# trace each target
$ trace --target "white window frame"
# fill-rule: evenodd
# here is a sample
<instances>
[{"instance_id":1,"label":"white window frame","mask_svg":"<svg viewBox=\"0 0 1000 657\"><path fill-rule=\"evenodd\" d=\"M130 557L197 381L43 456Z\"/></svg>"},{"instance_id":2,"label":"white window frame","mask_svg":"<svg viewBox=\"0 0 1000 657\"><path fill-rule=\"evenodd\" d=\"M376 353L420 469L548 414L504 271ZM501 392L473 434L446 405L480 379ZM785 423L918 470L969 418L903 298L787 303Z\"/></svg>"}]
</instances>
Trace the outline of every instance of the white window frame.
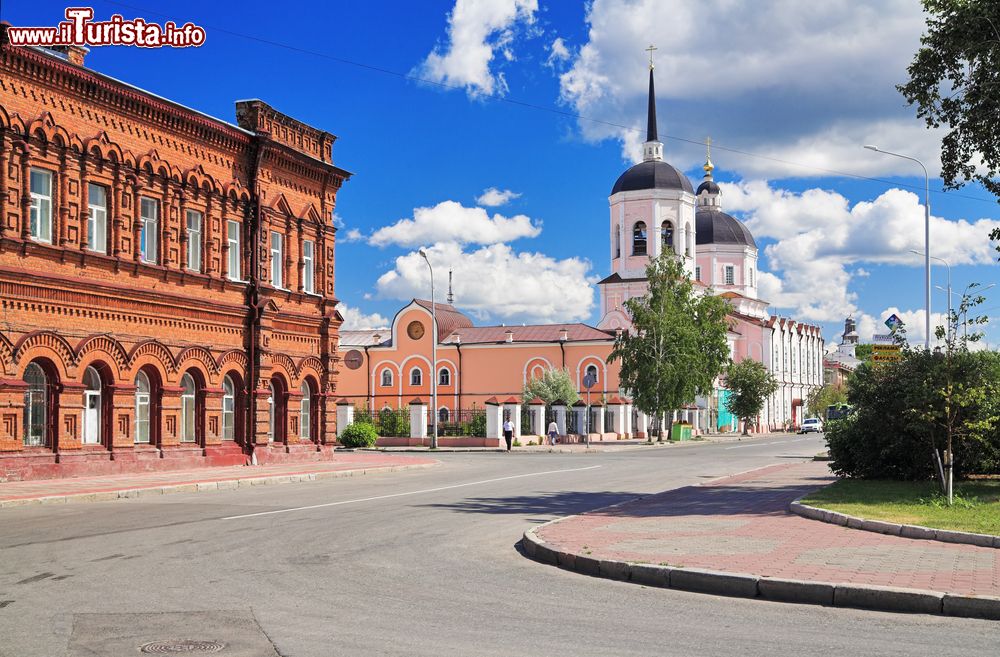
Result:
<instances>
[{"instance_id":1,"label":"white window frame","mask_svg":"<svg viewBox=\"0 0 1000 657\"><path fill-rule=\"evenodd\" d=\"M48 392L49 384L48 375L41 366L32 361L26 368L24 378L26 384L30 372L41 378L41 390L33 389L30 383L25 391L23 446L47 446L48 430L48 417L49 407ZM32 428L40 425L40 434L36 435L32 433ZM39 417L40 423L36 418L36 413Z\"/></svg>"},{"instance_id":2,"label":"white window frame","mask_svg":"<svg viewBox=\"0 0 1000 657\"><path fill-rule=\"evenodd\" d=\"M195 210L186 210L186 220L187 242L187 268L192 271L202 272L202 244L203 214Z\"/></svg>"},{"instance_id":3,"label":"white window frame","mask_svg":"<svg viewBox=\"0 0 1000 657\"><path fill-rule=\"evenodd\" d=\"M695 270L695 280L700 281L701 281L701 267L696 265Z\"/></svg>"},{"instance_id":4,"label":"white window frame","mask_svg":"<svg viewBox=\"0 0 1000 657\"><path fill-rule=\"evenodd\" d=\"M222 421L222 436L223 440L235 440L235 406L236 388L235 383L229 375L226 375L223 380Z\"/></svg>"},{"instance_id":5,"label":"white window frame","mask_svg":"<svg viewBox=\"0 0 1000 657\"><path fill-rule=\"evenodd\" d=\"M241 252L240 225L238 221L227 220L227 250L228 248L227 277L233 281L241 281L241 262L240 258Z\"/></svg>"},{"instance_id":6,"label":"white window frame","mask_svg":"<svg viewBox=\"0 0 1000 657\"><path fill-rule=\"evenodd\" d=\"M150 427L151 423L151 406L150 399L152 390L148 375L141 371L136 375L135 411L135 431L134 442L137 444L149 444L151 441ZM145 380L147 390L144 392L140 390L140 381ZM142 419L143 414L141 410L145 407L145 419Z\"/></svg>"},{"instance_id":7,"label":"white window frame","mask_svg":"<svg viewBox=\"0 0 1000 657\"><path fill-rule=\"evenodd\" d=\"M438 386L451 386L451 381L450 370L447 368L441 368L439 371L439 377Z\"/></svg>"},{"instance_id":8,"label":"white window frame","mask_svg":"<svg viewBox=\"0 0 1000 657\"><path fill-rule=\"evenodd\" d=\"M735 267L732 265L724 265L723 270L724 275L723 278L723 285L735 285Z\"/></svg>"},{"instance_id":9,"label":"white window frame","mask_svg":"<svg viewBox=\"0 0 1000 657\"><path fill-rule=\"evenodd\" d=\"M30 236L37 241L47 243L52 243L52 193L54 178L53 173L44 169L32 168L29 174L29 181L31 202L30 211ZM47 193L36 191L34 182L37 175L47 182Z\"/></svg>"},{"instance_id":10,"label":"white window frame","mask_svg":"<svg viewBox=\"0 0 1000 657\"><path fill-rule=\"evenodd\" d=\"M311 240L303 240L303 265L302 269L303 283L303 292L310 294L315 294L315 243Z\"/></svg>"},{"instance_id":11,"label":"white window frame","mask_svg":"<svg viewBox=\"0 0 1000 657\"><path fill-rule=\"evenodd\" d=\"M599 369L596 365L590 363L584 370L584 374L585 376L592 373L594 377L595 384L600 381L599 376L600 376Z\"/></svg>"},{"instance_id":12,"label":"white window frame","mask_svg":"<svg viewBox=\"0 0 1000 657\"><path fill-rule=\"evenodd\" d=\"M86 367L83 381L86 387L83 397L83 416L81 426L82 444L100 444L102 427L101 426L103 413L102 382L99 374L93 366ZM88 431L88 414L90 410L90 404L92 398L96 398L97 423L95 435L91 435Z\"/></svg>"},{"instance_id":13,"label":"white window frame","mask_svg":"<svg viewBox=\"0 0 1000 657\"><path fill-rule=\"evenodd\" d=\"M284 268L284 236L280 232L274 231L270 231L271 280L272 286L278 289L284 289L284 282L283 278Z\"/></svg>"},{"instance_id":14,"label":"white window frame","mask_svg":"<svg viewBox=\"0 0 1000 657\"><path fill-rule=\"evenodd\" d=\"M410 386L422 386L422 370L418 367L413 367L410 372Z\"/></svg>"},{"instance_id":15,"label":"white window frame","mask_svg":"<svg viewBox=\"0 0 1000 657\"><path fill-rule=\"evenodd\" d=\"M185 373L182 378L181 383L182 390L181 399L181 422L180 441L186 443L197 443L197 387L193 376L189 373Z\"/></svg>"},{"instance_id":16,"label":"white window frame","mask_svg":"<svg viewBox=\"0 0 1000 657\"><path fill-rule=\"evenodd\" d=\"M88 250L103 254L107 254L107 207L108 191L106 187L93 183L88 183L88 207L87 230ZM97 190L103 197L102 202L95 202L93 195Z\"/></svg>"},{"instance_id":17,"label":"white window frame","mask_svg":"<svg viewBox=\"0 0 1000 657\"><path fill-rule=\"evenodd\" d=\"M301 385L301 389L302 396L300 404L300 426L299 437L303 440L311 440L311 409L312 395L311 386L304 380Z\"/></svg>"},{"instance_id":18,"label":"white window frame","mask_svg":"<svg viewBox=\"0 0 1000 657\"><path fill-rule=\"evenodd\" d=\"M386 368L382 370L381 374L380 383L380 387L391 387L393 384L393 374L391 369Z\"/></svg>"},{"instance_id":19,"label":"white window frame","mask_svg":"<svg viewBox=\"0 0 1000 657\"><path fill-rule=\"evenodd\" d=\"M141 223L140 240L140 256L142 261L151 264L158 264L158 238L160 207L158 200L148 197L140 197L140 219ZM147 208L152 209L152 213L147 213Z\"/></svg>"}]
</instances>

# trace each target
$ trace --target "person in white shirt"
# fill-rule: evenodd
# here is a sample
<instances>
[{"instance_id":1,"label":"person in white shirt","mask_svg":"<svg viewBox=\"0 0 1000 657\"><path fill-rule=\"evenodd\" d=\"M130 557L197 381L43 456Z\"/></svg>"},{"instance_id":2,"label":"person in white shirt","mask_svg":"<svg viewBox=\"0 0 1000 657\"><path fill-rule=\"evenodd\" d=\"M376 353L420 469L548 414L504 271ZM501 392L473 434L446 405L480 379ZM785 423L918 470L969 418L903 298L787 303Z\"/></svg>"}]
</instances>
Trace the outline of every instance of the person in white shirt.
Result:
<instances>
[{"instance_id":1,"label":"person in white shirt","mask_svg":"<svg viewBox=\"0 0 1000 657\"><path fill-rule=\"evenodd\" d=\"M550 440L550 445L554 446L557 441L558 431L558 427L556 421L551 421L548 427L547 433Z\"/></svg>"},{"instance_id":2,"label":"person in white shirt","mask_svg":"<svg viewBox=\"0 0 1000 657\"><path fill-rule=\"evenodd\" d=\"M514 427L512 422L508 418L503 424L503 432L507 447L507 451L510 452L512 448Z\"/></svg>"}]
</instances>

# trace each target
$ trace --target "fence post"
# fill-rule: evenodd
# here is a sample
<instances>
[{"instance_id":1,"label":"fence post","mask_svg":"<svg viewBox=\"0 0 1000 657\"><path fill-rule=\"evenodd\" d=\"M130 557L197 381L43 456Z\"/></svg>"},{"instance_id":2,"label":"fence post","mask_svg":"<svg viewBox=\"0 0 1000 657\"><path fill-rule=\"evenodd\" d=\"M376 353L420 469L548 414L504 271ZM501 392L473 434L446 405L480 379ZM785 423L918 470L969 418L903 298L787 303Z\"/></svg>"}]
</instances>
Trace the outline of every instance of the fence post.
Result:
<instances>
[{"instance_id":1,"label":"fence post","mask_svg":"<svg viewBox=\"0 0 1000 657\"><path fill-rule=\"evenodd\" d=\"M502 439L503 410L501 405L494 396L485 401L485 409L487 421L486 439Z\"/></svg>"},{"instance_id":2,"label":"fence post","mask_svg":"<svg viewBox=\"0 0 1000 657\"><path fill-rule=\"evenodd\" d=\"M555 415L555 419L558 429L557 429L559 436L567 436L566 421L567 406L562 401L557 401L552 404L552 409Z\"/></svg>"},{"instance_id":3,"label":"fence post","mask_svg":"<svg viewBox=\"0 0 1000 657\"><path fill-rule=\"evenodd\" d=\"M410 438L420 439L422 445L424 440L427 436L427 403L417 397L410 401L409 409L410 411Z\"/></svg>"},{"instance_id":4,"label":"fence post","mask_svg":"<svg viewBox=\"0 0 1000 657\"><path fill-rule=\"evenodd\" d=\"M634 428L632 424L633 410L633 406L630 399L623 399L623 422L624 432L629 438L633 437Z\"/></svg>"},{"instance_id":5,"label":"fence post","mask_svg":"<svg viewBox=\"0 0 1000 657\"><path fill-rule=\"evenodd\" d=\"M587 418L588 409L586 402L581 399L574 403L572 409L576 416L576 423L577 435L586 436L588 429L588 416Z\"/></svg>"},{"instance_id":6,"label":"fence post","mask_svg":"<svg viewBox=\"0 0 1000 657\"><path fill-rule=\"evenodd\" d=\"M650 438L649 433L649 418L643 411L639 410L636 417L636 425L635 430L637 438Z\"/></svg>"},{"instance_id":7,"label":"fence post","mask_svg":"<svg viewBox=\"0 0 1000 657\"><path fill-rule=\"evenodd\" d=\"M593 402L591 405L594 418L593 426L590 427L591 433L595 433L599 436L599 440L603 440L603 436L605 429L605 407L599 400Z\"/></svg>"},{"instance_id":8,"label":"fence post","mask_svg":"<svg viewBox=\"0 0 1000 657\"><path fill-rule=\"evenodd\" d=\"M528 405L532 419L533 427L529 427L529 432L533 428L533 434L541 437L540 444L544 444L544 437L547 432L545 425L545 401L537 397L529 401Z\"/></svg>"},{"instance_id":9,"label":"fence post","mask_svg":"<svg viewBox=\"0 0 1000 657\"><path fill-rule=\"evenodd\" d=\"M341 398L337 403L337 429L336 433L338 440L344 431L354 420L354 407L352 403L345 398Z\"/></svg>"},{"instance_id":10,"label":"fence post","mask_svg":"<svg viewBox=\"0 0 1000 657\"><path fill-rule=\"evenodd\" d=\"M504 411L510 411L511 419L514 428L513 435L514 439L519 439L521 436L521 405L519 400L514 397L511 397L504 401Z\"/></svg>"}]
</instances>

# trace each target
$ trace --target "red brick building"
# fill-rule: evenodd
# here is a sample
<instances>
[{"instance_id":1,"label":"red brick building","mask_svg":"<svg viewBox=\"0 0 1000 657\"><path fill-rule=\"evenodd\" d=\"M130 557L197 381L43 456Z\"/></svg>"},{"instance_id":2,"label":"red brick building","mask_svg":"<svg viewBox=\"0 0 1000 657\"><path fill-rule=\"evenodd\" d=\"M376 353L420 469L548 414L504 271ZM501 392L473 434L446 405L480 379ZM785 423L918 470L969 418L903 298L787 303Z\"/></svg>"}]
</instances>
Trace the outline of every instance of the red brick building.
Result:
<instances>
[{"instance_id":1,"label":"red brick building","mask_svg":"<svg viewBox=\"0 0 1000 657\"><path fill-rule=\"evenodd\" d=\"M338 189L351 174L332 163L333 135L301 123L257 100L236 102L236 125L221 121L87 69L80 49L60 52L10 46L0 26L0 480L236 463L329 458L335 438L336 343L341 318L335 310L333 213Z\"/></svg>"}]
</instances>

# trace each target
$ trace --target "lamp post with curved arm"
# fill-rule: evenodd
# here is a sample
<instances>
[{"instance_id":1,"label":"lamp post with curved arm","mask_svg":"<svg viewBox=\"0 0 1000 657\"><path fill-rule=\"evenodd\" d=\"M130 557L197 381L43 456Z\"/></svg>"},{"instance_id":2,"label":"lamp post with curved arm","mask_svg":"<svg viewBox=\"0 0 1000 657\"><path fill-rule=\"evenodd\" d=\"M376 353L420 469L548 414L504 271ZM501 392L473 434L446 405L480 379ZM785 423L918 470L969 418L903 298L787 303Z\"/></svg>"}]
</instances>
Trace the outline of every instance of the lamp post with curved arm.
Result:
<instances>
[{"instance_id":1,"label":"lamp post with curved arm","mask_svg":"<svg viewBox=\"0 0 1000 657\"><path fill-rule=\"evenodd\" d=\"M929 193L929 176L925 165L918 159L908 156L883 150L877 146L869 144L864 146L864 148L915 162L920 165L923 170L925 178L925 248L924 252L925 262L925 349L930 351L931 311L931 300L929 230L930 216Z\"/></svg>"},{"instance_id":2,"label":"lamp post with curved arm","mask_svg":"<svg viewBox=\"0 0 1000 657\"><path fill-rule=\"evenodd\" d=\"M437 359L436 357L438 336L436 318L436 307L434 289L434 285L433 268L425 251L421 249L418 254L424 259L428 266L430 271L431 292L432 332L432 352L431 385L433 412L433 433L431 443L431 449L437 449L438 445L438 409L437 386Z\"/></svg>"}]
</instances>

